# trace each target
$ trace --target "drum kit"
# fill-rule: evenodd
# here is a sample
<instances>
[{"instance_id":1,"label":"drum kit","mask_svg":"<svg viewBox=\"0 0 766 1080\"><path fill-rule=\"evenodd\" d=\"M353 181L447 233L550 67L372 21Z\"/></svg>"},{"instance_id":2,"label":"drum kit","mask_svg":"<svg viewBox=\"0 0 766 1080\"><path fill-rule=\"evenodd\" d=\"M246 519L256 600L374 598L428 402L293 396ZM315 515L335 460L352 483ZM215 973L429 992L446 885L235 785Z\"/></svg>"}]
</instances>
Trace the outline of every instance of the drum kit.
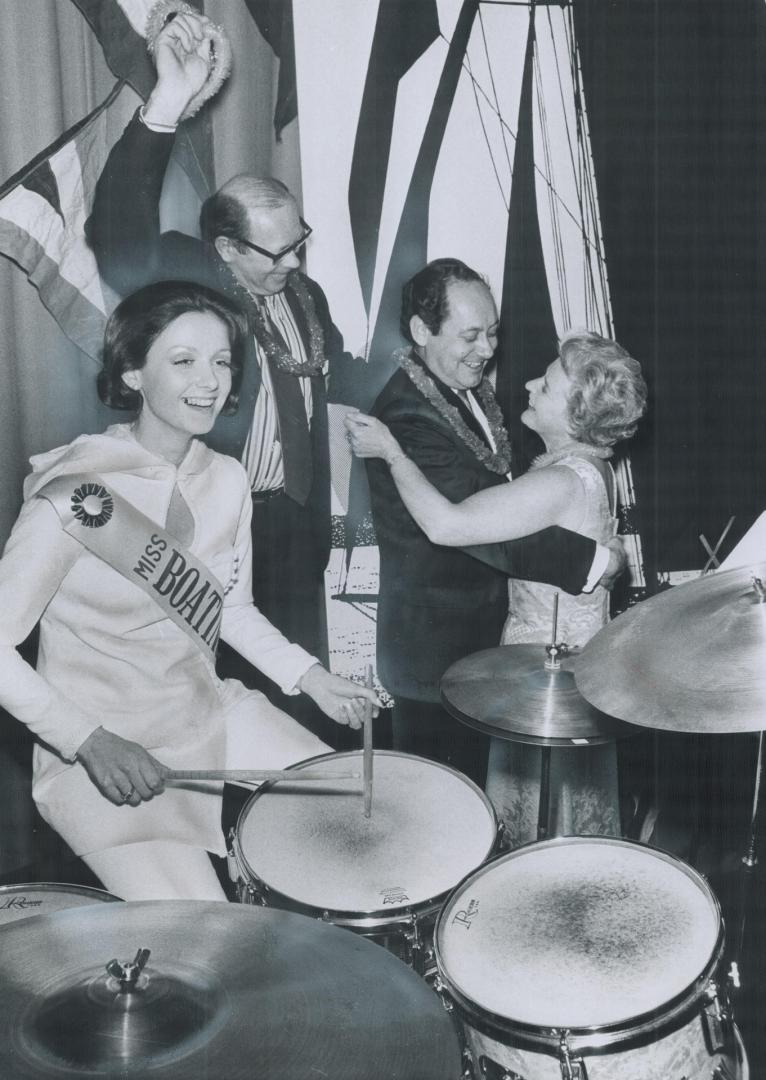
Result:
<instances>
[{"instance_id":1,"label":"drum kit","mask_svg":"<svg viewBox=\"0 0 766 1080\"><path fill-rule=\"evenodd\" d=\"M615 619L577 655L554 643L550 646L507 646L478 653L450 667L441 684L444 703L461 721L495 737L540 746L542 762L538 841L507 852L491 802L469 779L445 765L394 751L372 750L367 728L364 750L313 758L269 778L248 798L230 838L229 873L240 904L169 901L115 903L109 894L63 886L12 886L0 891L0 1006L7 1032L0 1044L0 1076L25 1080L55 1077L303 1079L310 1076L408 1080L747 1080L750 1066L728 1000L735 978L721 979L725 935L718 901L702 875L675 856L633 841L609 837L547 836L546 759L557 746L594 746L635 732L634 726L693 732L761 731L765 700L766 565L711 575L648 600ZM751 830L743 867L754 866L761 761L760 740ZM365 785L351 788L343 780L363 775Z\"/></svg>"},{"instance_id":2,"label":"drum kit","mask_svg":"<svg viewBox=\"0 0 766 1080\"><path fill-rule=\"evenodd\" d=\"M491 1078L656 1080L678 1076L698 1080L742 1080L749 1075L747 1058L729 1006L729 990L739 988L738 963L743 944L748 885L754 868L766 714L766 563L714 573L660 594L620 615L591 639L581 652L556 644L556 611L550 646L511 645L477 653L453 665L441 680L442 702L460 720L496 738L541 746L538 841L485 864L454 891L436 922L435 953L440 979L460 1016L476 1074ZM749 836L741 861L742 883L737 941L728 971L722 980L723 930L718 903L703 877L675 856L629 841L609 838L562 837L547 841L550 755L552 747L587 747L634 733L640 728L702 734L759 733Z\"/></svg>"}]
</instances>

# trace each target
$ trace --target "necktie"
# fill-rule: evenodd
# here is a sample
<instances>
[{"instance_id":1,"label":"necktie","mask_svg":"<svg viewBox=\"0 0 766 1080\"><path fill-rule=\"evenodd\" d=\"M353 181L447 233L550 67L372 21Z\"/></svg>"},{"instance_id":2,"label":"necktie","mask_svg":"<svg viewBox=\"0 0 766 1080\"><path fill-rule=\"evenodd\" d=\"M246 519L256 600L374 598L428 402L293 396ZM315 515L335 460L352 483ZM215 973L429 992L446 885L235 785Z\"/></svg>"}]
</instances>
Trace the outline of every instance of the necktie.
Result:
<instances>
[{"instance_id":1,"label":"necktie","mask_svg":"<svg viewBox=\"0 0 766 1080\"><path fill-rule=\"evenodd\" d=\"M301 384L298 377L280 370L264 348L271 377L278 420L280 442L282 450L285 493L301 505L305 505L313 484L313 468L310 432ZM264 304L261 310L271 333L281 341L281 337L270 319Z\"/></svg>"}]
</instances>

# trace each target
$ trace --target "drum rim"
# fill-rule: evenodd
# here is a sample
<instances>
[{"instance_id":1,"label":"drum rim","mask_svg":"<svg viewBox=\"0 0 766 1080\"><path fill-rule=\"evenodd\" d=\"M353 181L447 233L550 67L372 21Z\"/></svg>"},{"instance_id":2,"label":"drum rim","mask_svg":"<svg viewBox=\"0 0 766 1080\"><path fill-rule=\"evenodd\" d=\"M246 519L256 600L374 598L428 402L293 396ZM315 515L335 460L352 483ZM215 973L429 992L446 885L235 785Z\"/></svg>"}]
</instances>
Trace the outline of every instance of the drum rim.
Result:
<instances>
[{"instance_id":1,"label":"drum rim","mask_svg":"<svg viewBox=\"0 0 766 1080\"><path fill-rule=\"evenodd\" d=\"M0 885L0 896L18 891L68 892L86 896L96 895L106 902L123 902L121 898L102 888L71 883L43 881L45 882L25 882Z\"/></svg>"},{"instance_id":2,"label":"drum rim","mask_svg":"<svg viewBox=\"0 0 766 1080\"><path fill-rule=\"evenodd\" d=\"M451 886L416 903L398 907L383 907L363 909L338 909L305 903L275 888L256 872L245 855L240 840L242 827L253 806L261 796L268 793L278 781L269 781L262 784L250 797L240 811L234 831L232 845L238 870L245 870L251 877L242 884L257 886L267 895L286 905L292 910L334 923L344 922L352 926L370 929L395 929L404 924L413 922L415 917L425 917L439 910L446 899L457 886ZM398 751L374 749L375 758L388 757L415 761L451 774L479 797L488 815L492 833L491 841L479 864L460 880L465 880L490 859L499 842L499 824L496 812L488 797L475 782L454 767L419 756ZM335 761L347 758L361 758L362 750L349 750L317 755L288 767L288 771L309 768L328 759Z\"/></svg>"},{"instance_id":3,"label":"drum rim","mask_svg":"<svg viewBox=\"0 0 766 1080\"><path fill-rule=\"evenodd\" d=\"M490 1035L512 1035L533 1047L558 1048L562 1034L566 1034L570 1050L596 1052L643 1037L684 1017L706 992L721 961L725 943L725 930L719 901L704 876L670 852L634 840L603 836L563 836L529 843L494 857L463 878L446 898L437 918L433 936L433 950L440 988L478 1029ZM652 1009L610 1024L598 1024L561 1028L530 1024L495 1013L467 997L450 976L441 953L440 942L451 902L468 882L491 870L495 866L532 850L595 843L601 846L618 846L643 850L679 868L696 883L710 901L718 923L715 943L700 973L680 992Z\"/></svg>"}]
</instances>

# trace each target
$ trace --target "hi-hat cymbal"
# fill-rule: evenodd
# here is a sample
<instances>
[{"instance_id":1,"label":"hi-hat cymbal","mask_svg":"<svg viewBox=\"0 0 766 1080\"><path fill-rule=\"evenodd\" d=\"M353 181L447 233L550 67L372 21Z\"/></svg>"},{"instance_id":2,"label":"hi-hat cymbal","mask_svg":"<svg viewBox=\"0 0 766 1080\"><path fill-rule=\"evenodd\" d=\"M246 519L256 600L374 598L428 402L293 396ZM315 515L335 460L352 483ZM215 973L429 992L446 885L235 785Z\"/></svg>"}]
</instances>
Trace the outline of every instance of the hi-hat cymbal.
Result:
<instances>
[{"instance_id":1,"label":"hi-hat cymbal","mask_svg":"<svg viewBox=\"0 0 766 1080\"><path fill-rule=\"evenodd\" d=\"M79 908L24 919L0 928L1 973L0 1008L5 1032L0 1044L0 1075L11 1080L98 1077L162 1080L296 1080L323 1075L338 1080L457 1080L461 1070L457 1036L438 996L414 972L380 946L345 930L289 912L215 902L151 901ZM141 949L151 950L145 964L130 965Z\"/></svg>"},{"instance_id":2,"label":"hi-hat cymbal","mask_svg":"<svg viewBox=\"0 0 766 1080\"><path fill-rule=\"evenodd\" d=\"M564 657L558 670L546 668L546 650L543 644L518 644L497 647L475 653L452 665L442 677L440 685L442 701L449 712L459 720L485 733L508 740L540 745L595 745L633 732L630 726L592 707L580 694L575 686L573 670L579 658L574 654Z\"/></svg>"},{"instance_id":3,"label":"hi-hat cymbal","mask_svg":"<svg viewBox=\"0 0 766 1080\"><path fill-rule=\"evenodd\" d=\"M658 594L617 617L585 646L574 672L578 689L595 706L640 726L683 732L716 733L760 731L766 728L766 607L760 582L766 582L766 562L752 566L714 573Z\"/></svg>"}]
</instances>

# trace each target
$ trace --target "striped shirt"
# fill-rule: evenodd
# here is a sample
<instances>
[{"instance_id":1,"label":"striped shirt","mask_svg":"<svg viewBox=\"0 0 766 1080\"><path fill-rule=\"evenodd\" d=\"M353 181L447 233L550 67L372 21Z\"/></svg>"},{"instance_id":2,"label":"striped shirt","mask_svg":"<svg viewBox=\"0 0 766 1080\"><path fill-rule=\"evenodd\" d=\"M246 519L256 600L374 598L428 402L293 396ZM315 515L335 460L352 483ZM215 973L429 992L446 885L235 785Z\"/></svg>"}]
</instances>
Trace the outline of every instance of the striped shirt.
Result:
<instances>
[{"instance_id":1,"label":"striped shirt","mask_svg":"<svg viewBox=\"0 0 766 1080\"><path fill-rule=\"evenodd\" d=\"M277 412L269 367L264 352L255 340L256 356L261 369L262 385L256 401L253 419L243 453L242 462L248 474L252 490L260 492L284 487L284 471ZM293 314L283 292L262 297L268 316L295 358L303 363L307 359L303 341L294 320ZM310 377L296 376L300 380L309 426L313 415L313 405Z\"/></svg>"}]
</instances>

